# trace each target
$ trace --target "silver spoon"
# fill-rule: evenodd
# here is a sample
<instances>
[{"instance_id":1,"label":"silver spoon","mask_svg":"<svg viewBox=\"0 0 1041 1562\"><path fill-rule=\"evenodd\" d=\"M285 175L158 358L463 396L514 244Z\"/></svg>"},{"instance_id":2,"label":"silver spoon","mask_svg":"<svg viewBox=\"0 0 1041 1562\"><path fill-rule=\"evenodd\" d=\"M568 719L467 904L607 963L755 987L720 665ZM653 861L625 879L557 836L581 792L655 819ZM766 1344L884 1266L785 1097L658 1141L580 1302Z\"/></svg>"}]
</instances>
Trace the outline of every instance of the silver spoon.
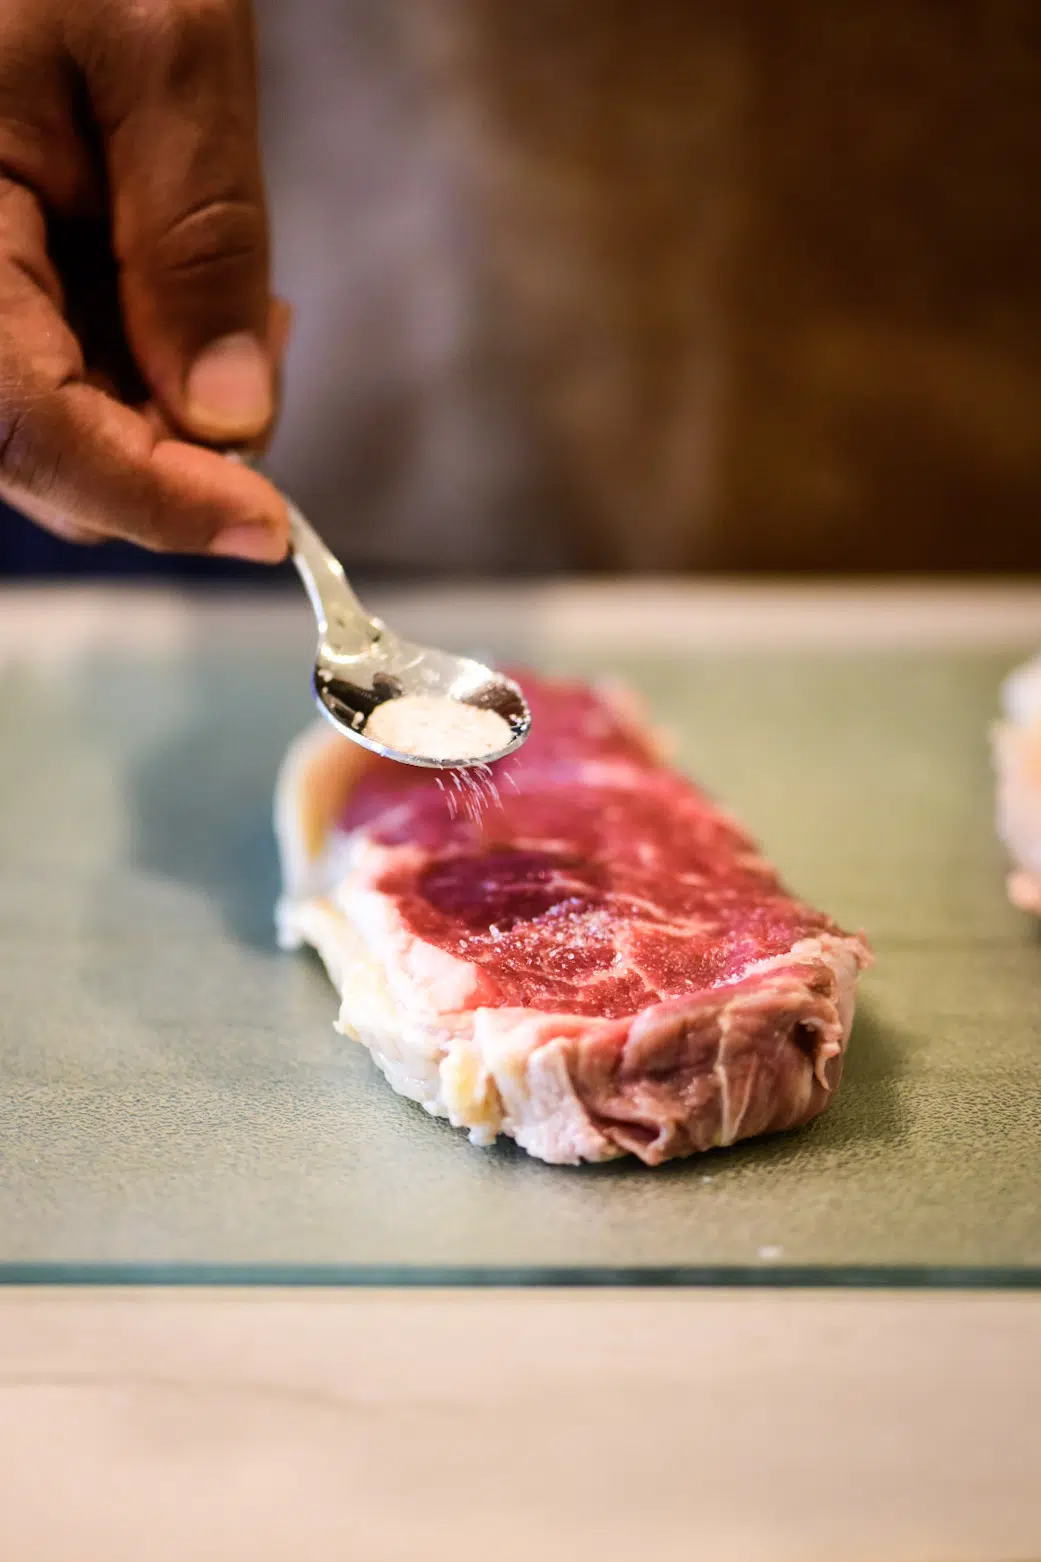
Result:
<instances>
[{"instance_id":1,"label":"silver spoon","mask_svg":"<svg viewBox=\"0 0 1041 1562\"><path fill-rule=\"evenodd\" d=\"M319 638L312 683L314 697L320 711L339 731L361 745L385 757L408 764L441 769L456 769L493 763L518 749L530 733L531 715L519 685L480 662L405 639L366 612L349 585L343 567L295 505L286 498L290 524L292 559L308 593L316 618ZM508 740L494 750L447 755L411 752L394 746L365 730L375 711L391 701L420 695L494 713L508 728Z\"/></svg>"}]
</instances>

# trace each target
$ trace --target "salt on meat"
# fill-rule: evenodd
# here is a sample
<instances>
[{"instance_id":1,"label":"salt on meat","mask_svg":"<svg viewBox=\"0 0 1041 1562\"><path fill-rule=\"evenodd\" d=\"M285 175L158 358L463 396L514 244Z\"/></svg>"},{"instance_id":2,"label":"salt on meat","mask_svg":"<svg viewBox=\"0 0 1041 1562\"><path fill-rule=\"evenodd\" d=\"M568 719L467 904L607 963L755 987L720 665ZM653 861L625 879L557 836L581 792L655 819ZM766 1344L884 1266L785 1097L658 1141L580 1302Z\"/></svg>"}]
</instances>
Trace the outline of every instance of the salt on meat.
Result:
<instances>
[{"instance_id":1,"label":"salt on meat","mask_svg":"<svg viewBox=\"0 0 1041 1562\"><path fill-rule=\"evenodd\" d=\"M669 766L629 701L573 681L523 678L534 724L524 748L494 767L495 803L463 809L434 773L379 760L321 723L295 742L282 768L275 808L285 887L277 915L282 944L317 948L341 997L338 1028L365 1045L394 1088L487 1146L503 1133L544 1161L571 1164L633 1154L649 1165L805 1123L824 1110L838 1086L852 1021L857 976L871 959L866 942L790 895L755 843L726 811Z\"/></svg>"}]
</instances>

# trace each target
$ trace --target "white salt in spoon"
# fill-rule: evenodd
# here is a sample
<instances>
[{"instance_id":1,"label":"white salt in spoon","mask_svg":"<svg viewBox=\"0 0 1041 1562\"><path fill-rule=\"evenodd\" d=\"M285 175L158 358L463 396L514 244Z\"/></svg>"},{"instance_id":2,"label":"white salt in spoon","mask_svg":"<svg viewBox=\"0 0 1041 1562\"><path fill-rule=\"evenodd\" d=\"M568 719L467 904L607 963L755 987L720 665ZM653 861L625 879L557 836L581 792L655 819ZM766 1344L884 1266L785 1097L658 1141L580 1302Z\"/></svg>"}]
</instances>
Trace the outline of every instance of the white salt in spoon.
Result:
<instances>
[{"instance_id":1,"label":"white salt in spoon","mask_svg":"<svg viewBox=\"0 0 1041 1562\"><path fill-rule=\"evenodd\" d=\"M336 728L357 743L385 757L408 764L443 770L488 765L515 751L528 737L532 719L519 685L477 661L407 640L367 613L349 585L343 567L294 504L286 498L290 524L292 559L307 591L316 617L319 639L311 687L319 710Z\"/></svg>"}]
</instances>

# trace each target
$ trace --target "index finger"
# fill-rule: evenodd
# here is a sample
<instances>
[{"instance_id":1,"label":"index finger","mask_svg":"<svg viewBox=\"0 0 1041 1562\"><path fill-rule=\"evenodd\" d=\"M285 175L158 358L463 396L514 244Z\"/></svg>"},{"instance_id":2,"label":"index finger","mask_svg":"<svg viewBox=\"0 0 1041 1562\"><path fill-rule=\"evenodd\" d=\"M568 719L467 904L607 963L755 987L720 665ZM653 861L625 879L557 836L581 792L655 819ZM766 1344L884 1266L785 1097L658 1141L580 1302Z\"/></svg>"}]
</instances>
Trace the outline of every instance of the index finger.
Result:
<instances>
[{"instance_id":1,"label":"index finger","mask_svg":"<svg viewBox=\"0 0 1041 1562\"><path fill-rule=\"evenodd\" d=\"M158 436L147 418L85 382L83 361L78 342L60 312L61 291L47 257L44 219L32 192L10 180L0 179L0 496L49 529L74 538L120 537L156 550L221 553L273 563L286 555L287 521L283 500L262 477L200 447Z\"/></svg>"}]
</instances>

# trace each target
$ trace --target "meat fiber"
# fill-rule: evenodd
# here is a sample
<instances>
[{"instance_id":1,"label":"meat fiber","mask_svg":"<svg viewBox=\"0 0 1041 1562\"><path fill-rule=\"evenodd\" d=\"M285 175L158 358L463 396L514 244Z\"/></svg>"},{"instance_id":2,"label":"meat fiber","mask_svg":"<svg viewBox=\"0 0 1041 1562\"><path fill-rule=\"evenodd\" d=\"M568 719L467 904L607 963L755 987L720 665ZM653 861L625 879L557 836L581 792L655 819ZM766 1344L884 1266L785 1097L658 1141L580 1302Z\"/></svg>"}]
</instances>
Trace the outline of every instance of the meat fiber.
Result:
<instances>
[{"instance_id":1,"label":"meat fiber","mask_svg":"<svg viewBox=\"0 0 1041 1562\"><path fill-rule=\"evenodd\" d=\"M498 800L468 809L432 773L374 760L327 728L305 735L286 758L276 811L286 880L279 915L283 942L315 944L341 994L340 1028L365 1044L394 1087L487 1145L503 1132L546 1162L600 1161L631 1152L650 1164L805 1123L824 1109L839 1084L858 973L871 959L865 942L789 895L753 841L725 811L665 764L644 727L621 700L577 684L524 679L534 724L526 747L495 769Z\"/></svg>"}]
</instances>

